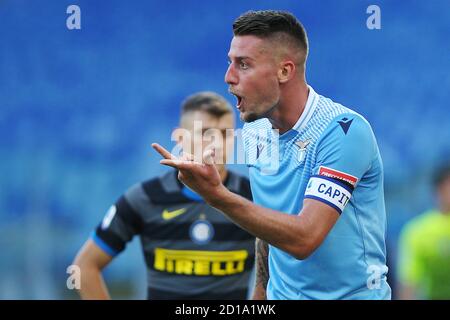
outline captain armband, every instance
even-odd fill
[[[327,177],[322,175],[315,175],[310,178],[305,193],[305,198],[314,199],[322,202],[332,207],[337,210],[340,215],[351,198],[353,190],[351,186],[338,180],[334,178]]]

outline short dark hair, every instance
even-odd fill
[[[433,178],[433,183],[436,188],[439,188],[442,184],[447,178],[450,178],[450,164],[449,164],[442,166],[436,170],[436,171]]]
[[[264,10],[262,11],[249,11],[243,14],[236,19],[233,24],[233,32],[235,36],[253,35],[262,38],[269,38],[279,34],[287,35],[297,48],[304,51],[305,60],[308,53],[308,40],[305,28],[297,18],[289,12],[272,10]]]
[[[184,114],[195,111],[202,111],[207,113],[218,118],[222,117],[224,115],[233,113],[233,109],[227,100],[218,94],[213,92],[205,91],[203,92],[199,92],[187,97],[183,102],[182,105],[181,115],[183,116]]]

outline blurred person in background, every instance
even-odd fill
[[[90,238],[79,251],[73,263],[81,269],[81,288],[79,292],[82,299],[109,299],[110,295],[101,272],[125,247],[134,236],[139,235],[148,272],[148,299],[246,299],[248,295],[250,276],[254,263],[254,250],[255,238],[237,226],[214,208],[210,206],[197,194],[182,184],[177,178],[177,171],[172,170],[162,176],[139,183],[133,186],[115,202]],[[201,92],[188,97],[183,103],[179,130],[187,134],[177,136],[178,145],[183,144],[183,148],[192,148],[202,154],[207,145],[205,137],[209,131],[218,131],[221,135],[223,148],[222,152],[223,160],[217,167],[224,185],[231,191],[251,200],[249,180],[226,169],[227,149],[230,150],[230,139],[224,139],[228,129],[234,129],[234,113],[230,104],[220,95],[210,92]]]
[[[399,250],[399,263],[400,299],[450,299],[450,164],[438,171],[434,179],[434,183],[437,197],[437,208],[428,211],[414,218],[405,225],[400,235]]]

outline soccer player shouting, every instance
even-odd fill
[[[226,190],[214,165],[214,149],[206,151],[201,162],[187,154],[179,159],[157,144],[152,145],[164,158],[161,163],[178,169],[180,180],[203,197],[211,205],[221,211],[236,223],[260,239],[257,249],[258,268],[254,298],[281,299],[391,299],[391,290],[387,282],[386,252],[385,245],[386,218],[384,200],[382,162],[375,137],[369,124],[361,115],[317,93],[305,81],[305,66],[308,50],[308,42],[305,30],[299,21],[290,13],[275,11],[259,11],[242,14],[233,24],[234,35],[229,52],[229,66],[225,76],[230,92],[236,96],[241,119],[246,122],[243,133],[244,147],[248,164],[254,203]],[[269,243],[268,256],[263,243]]]

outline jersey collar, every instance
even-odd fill
[[[298,132],[302,131],[306,126],[311,118],[317,105],[319,98],[318,94],[316,93],[312,87],[308,85],[309,92],[307,101],[304,109],[301,115],[298,120],[295,124],[292,129]]]

